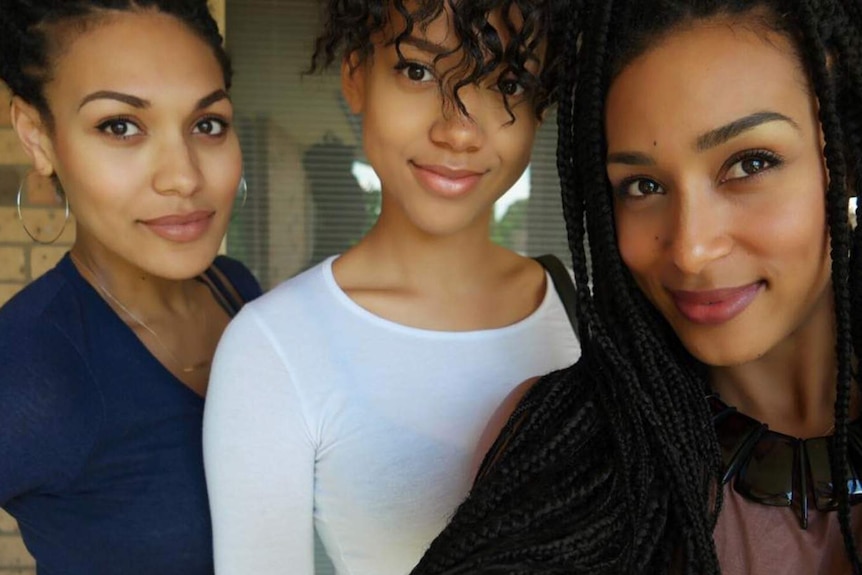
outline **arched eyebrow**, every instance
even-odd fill
[[[223,89],[219,89],[200,99],[197,104],[195,109],[200,110],[204,109],[221,100],[226,100],[230,101],[230,95]]]
[[[82,109],[88,103],[98,100],[106,99],[119,101],[135,108],[144,109],[150,107],[150,102],[132,95],[114,91],[106,90],[102,90],[91,93],[84,97],[79,105],[78,110]]]
[[[725,143],[737,136],[764,124],[777,121],[788,123],[797,130],[801,130],[799,125],[792,119],[778,112],[764,111],[751,114],[733,121],[725,125],[705,133],[697,138],[695,144],[696,151],[703,152]],[[652,156],[639,152],[615,152],[608,154],[606,162],[637,166],[653,166],[657,163]]]
[[[418,37],[411,35],[400,40],[400,45],[408,45],[434,56],[448,55],[452,50],[440,44]]]
[[[800,129],[798,124],[792,119],[778,112],[766,111],[754,113],[736,120],[718,128],[709,131],[697,138],[695,148],[699,152],[706,151],[720,145],[745,132],[766,123],[778,121],[786,122],[798,130]]]
[[[614,153],[609,153],[606,160],[607,163],[617,163],[626,165],[641,166],[652,166],[656,165],[656,161],[652,157],[647,154],[636,152],[616,152]]]
[[[105,99],[118,101],[139,109],[145,109],[151,107],[151,102],[133,95],[115,91],[107,90],[100,90],[87,95],[82,100],[77,110],[79,110],[92,101]],[[226,91],[222,89],[218,89],[198,101],[195,107],[196,110],[204,109],[223,99],[230,99]]]

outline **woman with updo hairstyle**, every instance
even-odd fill
[[[62,1],[2,0],[0,4],[0,78],[11,88],[11,121],[36,173],[51,180],[74,218],[75,241],[58,265],[27,286],[0,309],[0,401],[4,431],[0,435],[0,505],[15,518],[40,575],[211,575],[213,571],[211,530],[202,460],[201,429],[204,400],[214,347],[229,320],[245,302],[260,294],[259,284],[241,263],[218,254],[238,191],[242,192],[242,162],[228,94],[231,72],[218,30],[204,0],[66,0]],[[48,242],[20,211],[23,183],[18,192],[19,218],[35,242]]]
[[[559,115],[559,166],[576,280],[583,354],[577,365],[540,378],[520,400],[487,455],[471,493],[412,574],[622,574],[657,573],[792,575],[860,573],[862,528],[862,435],[858,367],[862,343],[862,230],[851,226],[847,199],[858,197],[862,182],[862,5],[858,0],[590,0],[572,3]]]

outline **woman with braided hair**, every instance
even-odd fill
[[[11,88],[11,122],[38,175],[50,178],[75,218],[75,242],[57,265],[27,286],[0,309],[0,505],[16,518],[39,575],[213,575],[212,537],[202,457],[202,415],[211,359],[222,330],[244,302],[261,294],[258,283],[240,262],[217,255],[241,181],[242,162],[228,94],[232,72],[218,30],[204,0],[0,0],[0,78]],[[49,241],[20,209],[23,184],[17,201],[24,230],[42,243]]]
[[[527,166],[543,112],[556,98],[561,22],[555,11],[569,0],[331,0],[314,63],[340,65],[343,95],[352,112],[362,117],[364,155],[381,180],[381,213],[371,230],[356,245],[289,280],[245,308],[227,330],[216,355],[204,423],[205,465],[212,509],[216,571],[221,575],[314,573],[314,529],[339,574],[405,575],[415,564],[467,493],[475,473],[475,447],[489,417],[514,386],[528,377],[568,366],[579,356],[578,343],[553,280],[538,262],[494,243],[489,232],[494,203],[516,182]],[[569,274],[561,264],[561,278],[574,292]]]
[[[520,401],[487,456],[470,495],[414,571],[414,575],[469,573],[703,573],[764,574],[861,573],[858,546],[862,536],[862,436],[857,365],[862,346],[862,231],[849,225],[848,196],[859,196],[862,171],[862,5],[856,0],[598,0],[581,5],[567,42],[568,73],[561,90],[559,164],[576,278],[583,356],[575,366],[540,378]]]

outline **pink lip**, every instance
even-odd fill
[[[174,214],[146,220],[140,222],[157,235],[168,240],[178,242],[189,242],[199,239],[208,229],[212,221],[213,211],[196,211],[191,213],[181,214]]]
[[[729,321],[744,311],[759,293],[764,284],[760,281],[740,287],[698,291],[668,290],[674,302],[681,314],[694,323],[715,325]]]
[[[448,198],[455,198],[467,194],[475,188],[481,179],[485,172],[435,165],[422,165],[411,162],[411,168],[422,186],[433,194]]]

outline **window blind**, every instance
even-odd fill
[[[245,207],[234,216],[228,236],[228,253],[246,261],[267,288],[354,244],[373,223],[379,207],[379,183],[362,156],[359,119],[351,114],[341,96],[337,65],[326,74],[305,75],[320,21],[319,4],[316,0],[228,0],[227,5],[227,45],[236,70],[232,94],[249,192]],[[530,167],[525,175],[496,205],[492,233],[494,240],[528,256],[551,252],[570,262],[560,204],[555,158],[556,138],[555,119],[552,112],[540,129]]]

